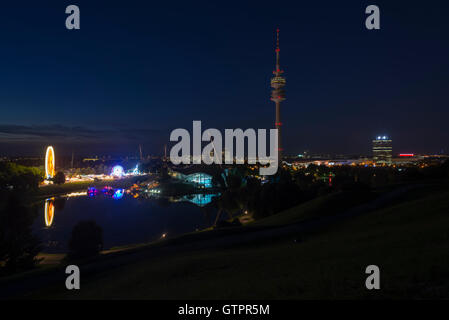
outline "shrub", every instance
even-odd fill
[[[16,196],[12,195],[7,201],[6,206],[0,210],[0,274],[8,274],[33,268],[38,261],[36,256],[40,250],[40,241],[32,233],[32,225],[35,218],[35,213],[28,207],[21,204],[21,200]]]
[[[53,179],[53,182],[58,185],[64,184],[66,179],[65,175],[62,171],[58,171],[55,175]]]
[[[101,227],[96,224],[96,222],[92,220],[86,221],[81,221],[73,228],[71,238],[69,242],[69,247],[68,260],[74,260],[88,258],[93,257],[98,255],[103,246],[103,232]]]

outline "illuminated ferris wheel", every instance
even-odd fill
[[[46,153],[45,164],[46,179],[50,179],[54,177],[55,175],[55,157],[54,150],[52,146],[49,146],[47,149]]]

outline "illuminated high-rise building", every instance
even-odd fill
[[[387,164],[387,165],[391,164],[392,156],[392,141],[389,137],[385,136],[378,136],[377,138],[373,140],[373,161],[377,164]]]
[[[276,68],[273,72],[274,76],[271,80],[271,87],[273,88],[271,96],[271,100],[275,103],[276,111],[276,115],[275,128],[278,129],[278,159],[280,163],[282,160],[282,153],[281,132],[281,128],[282,124],[281,119],[280,106],[281,102],[285,100],[285,92],[283,88],[286,84],[286,79],[282,76],[283,72],[280,68],[280,58],[279,35],[279,29],[276,30],[276,50],[275,48],[276,56]]]

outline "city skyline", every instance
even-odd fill
[[[81,300],[147,300],[152,312],[170,318],[257,318],[299,314],[302,301],[442,300],[449,298],[448,250],[449,200],[449,41],[449,24],[446,18],[449,1],[435,0],[430,3],[415,0],[341,1],[152,1],[80,0],[73,2],[52,1],[2,4],[0,44],[0,300],[10,301]]]
[[[416,3],[404,9],[401,3],[379,3],[382,9],[382,30],[370,31],[364,27],[364,4],[351,5],[329,4],[325,6],[284,3],[278,16],[272,16],[270,7],[257,7],[259,14],[246,21],[245,14],[254,12],[254,6],[242,3],[238,12],[225,8],[220,11],[210,4],[194,10],[187,5],[171,8],[161,3],[156,7],[138,3],[125,10],[107,2],[95,4],[80,1],[82,28],[74,32],[64,29],[65,16],[59,7],[32,4],[24,11],[17,5],[5,5],[10,13],[0,24],[7,32],[0,37],[7,48],[0,55],[4,77],[1,83],[0,155],[37,155],[48,145],[54,145],[62,154],[70,155],[73,149],[90,154],[131,154],[142,145],[146,154],[162,154],[170,131],[178,127],[188,127],[192,120],[202,120],[208,127],[225,128],[272,128],[275,114],[268,97],[271,89],[269,85],[274,41],[273,30],[279,27],[282,32],[283,64],[288,70],[288,99],[282,107],[284,122],[282,139],[286,155],[304,151],[353,154],[370,154],[370,140],[380,134],[391,136],[394,141],[394,152],[439,153],[449,150],[449,133],[444,122],[448,115],[446,87],[449,72],[447,30],[442,24],[444,11],[429,7],[424,15]],[[39,41],[34,40],[30,28],[40,35]],[[418,17],[424,23],[417,26],[413,24]]]

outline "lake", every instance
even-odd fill
[[[104,249],[109,249],[113,247],[154,241],[163,238],[168,238],[185,233],[203,229],[213,225],[216,217],[217,209],[207,205],[215,195],[207,194],[197,194],[169,200],[164,198],[150,197],[137,197],[121,189],[112,189],[112,192],[106,193],[99,191],[94,194],[85,192],[74,193],[61,197],[48,199],[41,204],[38,216],[33,226],[34,233],[42,240],[42,251],[49,253],[61,253],[66,252],[73,227],[82,220],[94,220],[103,230]]]

